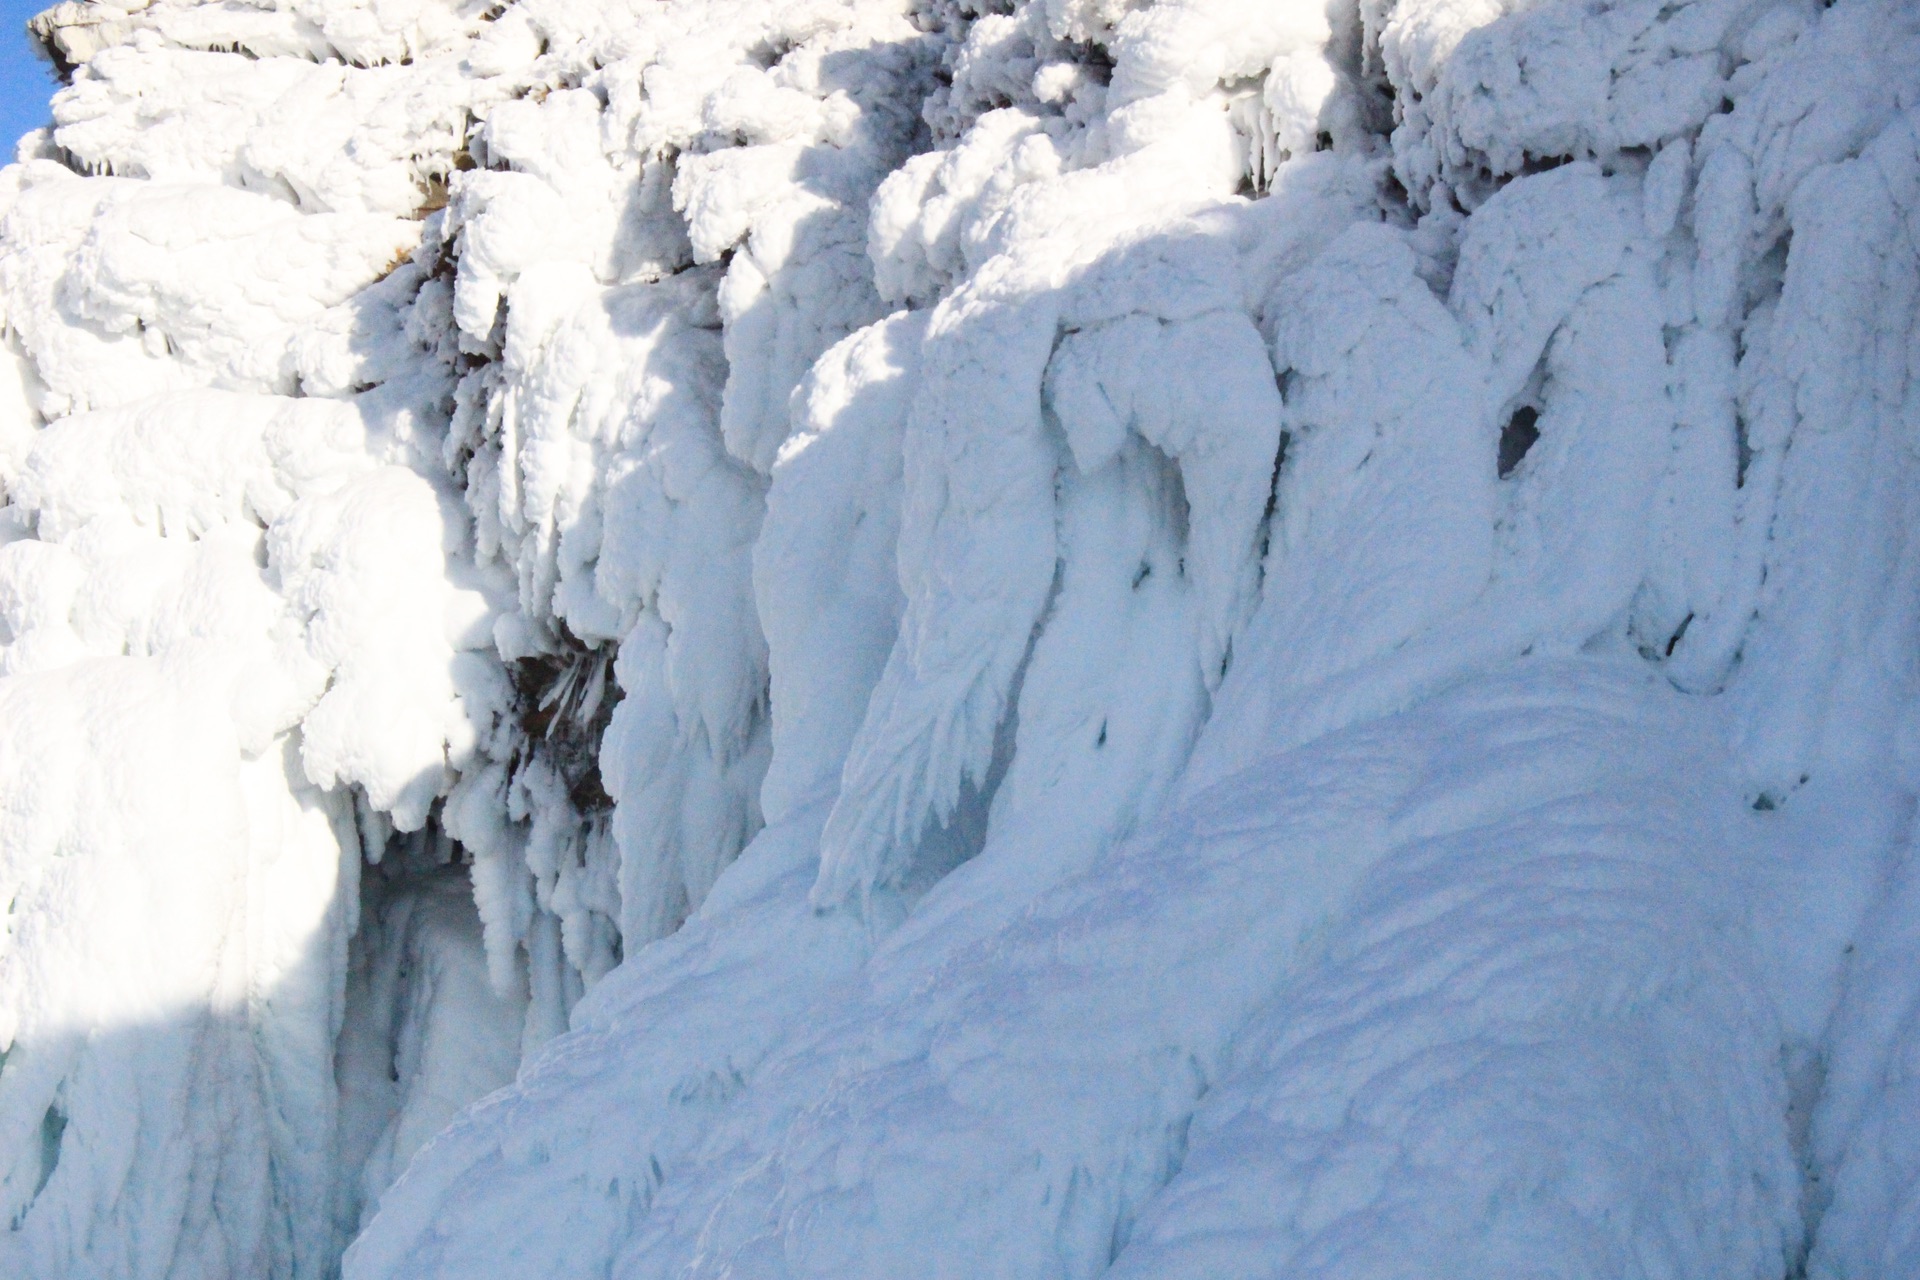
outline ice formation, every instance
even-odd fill
[[[67,82],[0,180],[0,1274],[45,1280],[486,1280],[490,1277],[1328,1277],[1547,1275],[1863,1280],[1920,1274],[1920,719],[1920,11],[1888,0],[66,0],[31,24]]]

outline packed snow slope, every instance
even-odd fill
[[[1920,10],[1888,0],[67,0],[31,24],[66,82],[0,182],[0,1275],[27,1280],[486,1280],[1562,1277],[1889,1280],[1920,1272],[1920,454]]]

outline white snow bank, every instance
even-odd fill
[[[440,1135],[382,1200],[379,1213],[347,1253],[348,1275],[442,1275],[501,1280],[536,1273],[563,1280],[601,1275],[648,1213],[668,1171],[678,1167],[775,1046],[804,1027],[814,1008],[805,997],[840,984],[869,951],[863,930],[845,915],[818,917],[805,904],[821,815],[817,813],[761,833],[688,925],[604,979],[574,1011],[573,1032],[557,1040],[515,1082]],[[565,1204],[565,1213],[530,1212],[527,1206]]]
[[[1799,1227],[1776,1033],[1739,907],[1743,880],[1726,834],[1753,825],[1708,717],[1627,668],[1540,663],[1267,763],[1193,800],[1102,862],[1012,914],[966,911],[991,892],[980,875],[952,877],[925,900],[948,924],[896,934],[856,978],[788,966],[771,988],[713,971],[724,944],[740,965],[828,926],[770,928],[766,907],[709,911],[689,933],[602,987],[590,1023],[419,1163],[351,1256],[349,1274],[645,1274],[690,1261],[700,1274],[1097,1274],[1126,1240],[1134,1218],[1181,1162],[1189,1116],[1259,1086],[1328,1092],[1319,1162],[1265,1145],[1193,1154],[1193,1177],[1237,1159],[1217,1180],[1160,1201],[1174,1224],[1189,1202],[1213,1214],[1167,1239],[1218,1229],[1222,1242],[1197,1273],[1265,1266],[1271,1252],[1245,1233],[1286,1229],[1276,1202],[1340,1185],[1316,1222],[1401,1223],[1400,1257],[1423,1221],[1474,1258],[1489,1238],[1516,1240],[1522,1257],[1618,1257],[1637,1242],[1639,1217],[1581,1229],[1623,1203],[1659,1217],[1675,1263],[1745,1275],[1782,1260]],[[542,1216],[473,1234],[498,1207],[558,1196],[601,1225],[563,1231]],[[1339,1126],[1345,1091],[1384,1098],[1372,1145]],[[1539,1099],[1506,1142],[1485,1136],[1485,1123],[1521,1090]],[[1302,1070],[1260,1071],[1267,1027],[1309,1056]],[[635,1099],[671,1096],[612,1127],[593,1097]],[[1493,1238],[1472,1188],[1514,1187]],[[620,1047],[615,1028],[639,1028],[644,1008],[650,1048]],[[609,1025],[602,1019],[638,982],[649,996]],[[1430,1177],[1388,1178],[1392,1159],[1427,1161]],[[1160,1260],[1154,1226],[1124,1267]],[[1416,951],[1418,962],[1367,963],[1394,946]],[[1357,1183],[1332,1173],[1368,1158],[1373,1174]],[[1380,1044],[1406,1045],[1400,1070],[1375,1056]],[[1468,1161],[1448,1133],[1472,1132],[1478,1158]],[[467,1198],[476,1176],[505,1200]],[[791,872],[759,894],[799,892]],[[1468,1069],[1498,1058],[1498,1079]]]
[[[290,392],[297,372],[294,342],[301,327],[372,282],[413,249],[419,229],[410,221],[365,213],[301,215],[278,199],[223,187],[80,178],[46,161],[28,166],[0,231],[19,247],[0,268],[8,315],[45,386],[38,408],[49,415],[122,404],[159,391],[206,384],[239,390]]]
[[[1857,945],[1851,946],[1846,993],[1836,1025],[1819,1108],[1814,1117],[1814,1140],[1825,1176],[1812,1201],[1821,1214],[1807,1274],[1828,1280],[1900,1274],[1920,1264],[1920,1163],[1910,1138],[1920,1120],[1920,993],[1914,981],[1920,954],[1920,909],[1916,905],[1915,865],[1909,853],[1895,868],[1886,892]]]
[[[1308,941],[1312,967],[1246,1022],[1184,1135],[1185,1161],[1122,1248],[1113,1276],[1351,1276],[1392,1273],[1417,1258],[1423,1274],[1472,1276],[1552,1265],[1573,1274],[1782,1275],[1799,1244],[1798,1177],[1789,1143],[1777,1024],[1760,977],[1762,940],[1747,931],[1744,908],[1757,891],[1748,855],[1764,823],[1747,809],[1712,715],[1635,676],[1545,665],[1410,712],[1397,723],[1440,729],[1447,747],[1379,819],[1385,851],[1343,909]],[[1356,774],[1379,769],[1372,760],[1349,761]]]
[[[127,658],[8,678],[4,686],[4,892],[19,914],[0,960],[0,1008],[8,1050],[0,1084],[7,1232],[0,1241],[7,1272],[22,1276],[253,1276],[318,1268],[336,1246],[321,1208],[331,1176],[333,1093],[325,1055],[338,1021],[338,996],[328,954],[344,944],[348,915],[336,892],[352,886],[358,846],[342,857],[339,805],[313,790],[289,791],[278,754],[243,765],[219,697],[179,663]]]

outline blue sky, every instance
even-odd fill
[[[11,161],[14,142],[20,134],[47,122],[48,99],[55,87],[48,64],[33,56],[24,29],[26,21],[35,13],[55,0],[0,0],[0,163]]]

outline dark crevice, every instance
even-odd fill
[[[576,646],[562,653],[525,658],[510,668],[516,694],[518,726],[531,754],[543,757],[566,782],[570,801],[583,817],[612,808],[599,768],[599,747],[621,693],[612,671],[613,651]]]
[[[1266,561],[1271,544],[1271,525],[1277,509],[1278,486],[1284,467],[1292,437],[1290,432],[1282,430],[1279,435],[1275,457],[1269,480],[1269,489],[1260,523],[1261,532],[1259,556],[1262,580],[1264,580]],[[1289,371],[1281,376],[1281,387],[1283,399],[1292,373]]]
[[[1664,656],[1671,657],[1687,632],[1696,615],[1690,612],[1685,617],[1665,645]]]
[[[67,1125],[67,1116],[56,1101],[48,1107],[42,1118],[40,1129],[40,1165],[33,1197],[37,1198],[45,1189],[59,1163],[64,1135]]]
[[[1538,426],[1539,410],[1532,405],[1523,405],[1515,409],[1502,430],[1498,450],[1497,468],[1499,477],[1505,480],[1518,468],[1540,436]]]

